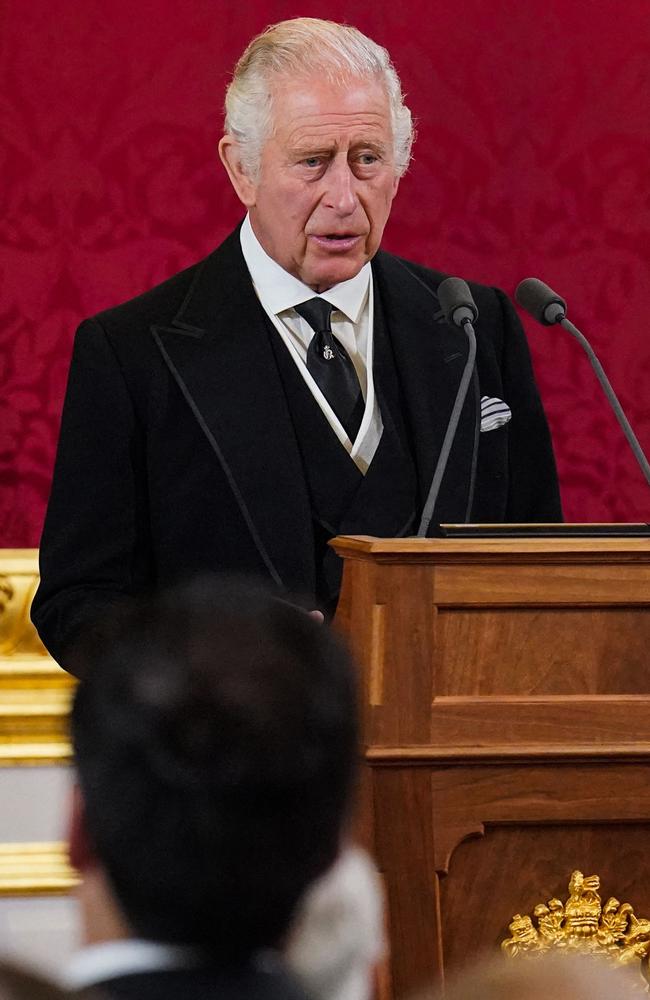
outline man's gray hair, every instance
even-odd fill
[[[317,74],[335,82],[344,82],[352,78],[377,78],[385,86],[389,102],[393,135],[395,168],[400,177],[408,167],[414,134],[411,112],[404,103],[400,81],[387,50],[351,26],[314,18],[297,18],[273,24],[251,41],[237,63],[225,99],[225,129],[239,144],[243,169],[255,180],[258,174],[263,145],[273,131],[272,78],[296,76],[303,79]]]

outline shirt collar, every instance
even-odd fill
[[[192,967],[201,964],[202,958],[200,951],[192,948],[139,939],[125,939],[108,941],[84,947],[75,953],[68,962],[63,972],[62,983],[68,990],[76,991],[115,978],[147,972]]]
[[[266,253],[253,231],[248,214],[239,232],[242,252],[256,291],[263,305],[271,312],[276,315],[314,297],[316,293],[308,286],[285,270]],[[367,299],[371,270],[370,263],[366,263],[357,275],[328,289],[322,296],[353,323],[358,322]]]

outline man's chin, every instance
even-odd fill
[[[319,262],[319,265],[306,268],[301,280],[310,287],[319,293],[323,292],[337,284],[349,280],[357,275],[366,262],[366,258],[356,257],[348,260],[343,258],[325,262]]]

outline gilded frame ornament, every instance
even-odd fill
[[[29,613],[32,599],[38,584],[38,549],[0,549],[0,766],[59,764],[68,763],[71,757],[68,729],[68,719],[71,699],[74,689],[74,680],[52,660],[43,646],[30,620]]]
[[[39,842],[33,843],[19,842],[0,844],[0,896],[66,895],[79,883],[79,877],[71,867],[68,858],[67,845],[63,842]]]
[[[510,937],[501,942],[501,949],[510,959],[520,956],[535,958],[550,952],[557,954],[585,954],[597,956],[615,965],[637,968],[642,975],[637,984],[647,996],[649,982],[648,965],[650,958],[650,919],[636,915],[631,904],[621,901],[615,896],[611,896],[603,903],[600,893],[601,881],[598,875],[585,876],[580,870],[574,870],[570,877],[566,902],[556,898],[536,904],[532,916],[516,913],[509,926]]]

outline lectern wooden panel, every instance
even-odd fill
[[[637,913],[650,914],[650,541],[643,539],[378,539],[351,536],[332,542],[346,563],[336,624],[348,637],[362,669],[364,761],[360,831],[375,855],[385,880],[389,908],[391,989],[396,998],[443,978],[444,971],[500,943],[514,912],[528,912],[539,901],[563,895],[572,869],[600,875],[604,894],[625,893]]]

